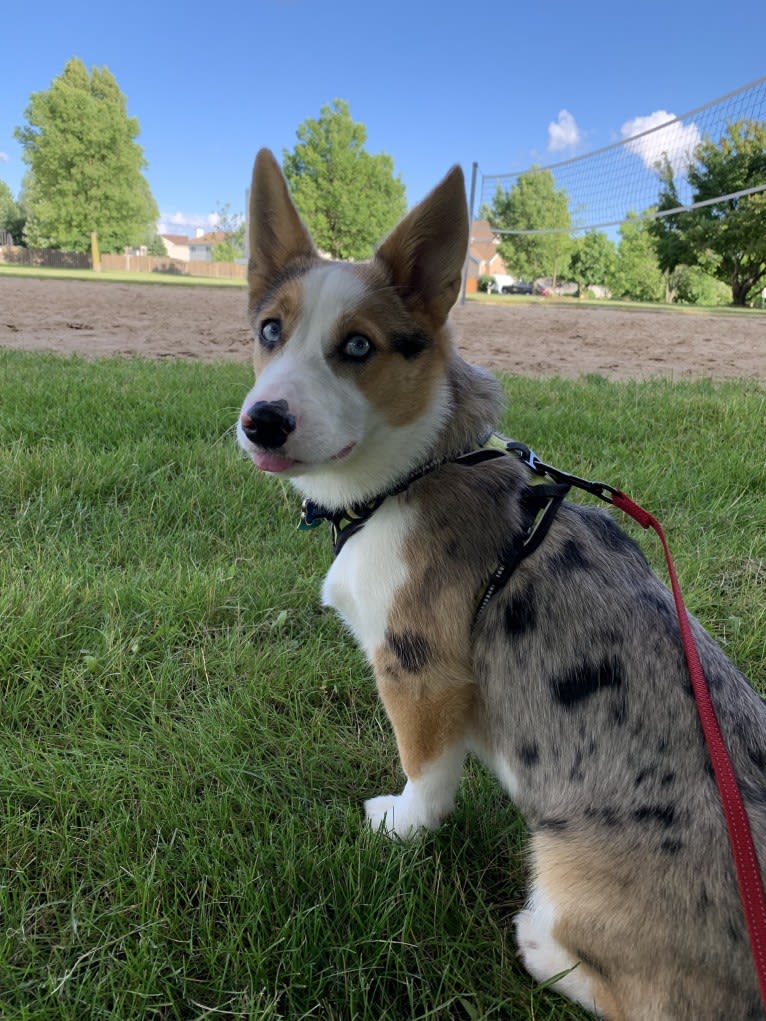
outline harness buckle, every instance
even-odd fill
[[[517,454],[522,463],[538,475],[545,475],[547,472],[547,467],[531,448],[519,441],[509,439],[506,443],[506,448],[508,452]]]

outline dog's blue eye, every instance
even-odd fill
[[[372,351],[372,345],[369,339],[363,335],[359,334],[354,334],[346,339],[341,348],[342,354],[351,359],[358,360],[362,360],[368,357]]]
[[[282,327],[280,319],[267,319],[262,324],[260,328],[260,337],[263,344],[267,349],[272,349],[279,343],[282,333]]]

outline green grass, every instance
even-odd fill
[[[490,776],[472,764],[462,784],[457,813],[439,832],[406,846],[366,831],[359,810],[361,798],[401,786],[395,748],[364,660],[333,617],[318,606],[318,587],[330,556],[325,533],[296,534],[298,498],[276,481],[258,476],[237,454],[230,428],[250,380],[246,367],[174,362],[68,360],[0,350],[0,1017],[28,1021],[103,1019],[310,1018],[367,1021],[585,1018],[555,994],[537,989],[517,964],[510,923],[524,892],[523,825]],[[666,524],[688,603],[760,687],[766,682],[764,582],[766,552],[765,390],[751,384],[612,384],[595,377],[576,382],[508,379],[508,430],[555,464],[622,485]],[[659,567],[658,544],[642,532],[639,538]]]
[[[19,266],[0,263],[0,275],[46,279],[84,280],[91,282],[110,282],[152,284],[164,284],[184,286],[204,286],[243,287],[247,284],[245,278],[218,278],[157,272],[115,271],[106,271],[94,272],[90,269],[55,268],[28,266]]]
[[[661,311],[666,313],[684,315],[724,315],[757,316],[766,317],[766,311],[762,308],[741,307],[730,305],[710,305],[639,301],[612,298],[604,299],[551,295],[545,297],[537,295],[517,295],[487,294],[482,291],[467,296],[467,301],[498,305],[557,305],[573,307],[611,308],[623,311]]]

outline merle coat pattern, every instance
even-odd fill
[[[364,806],[369,823],[403,839],[440,823],[452,808],[466,752],[474,753],[492,769],[527,820],[530,832],[530,895],[515,922],[520,954],[528,970],[540,981],[567,972],[553,987],[612,1021],[764,1020],[721,810],[691,691],[671,595],[649,568],[640,550],[604,511],[568,503],[560,509],[547,536],[474,620],[477,602],[500,557],[529,525],[530,471],[513,457],[470,466],[454,460],[498,425],[502,391],[490,375],[461,361],[454,349],[446,317],[456,295],[468,237],[462,175],[455,169],[393,232],[369,263],[352,266],[321,261],[295,212],[274,159],[262,151],[255,163],[251,217],[250,302],[256,344],[256,383],[243,404],[239,440],[259,467],[287,475],[304,494],[334,509],[384,493],[424,463],[438,466],[386,500],[339,554],[323,586],[323,600],[338,611],[367,653],[396,736],[407,784],[401,793],[369,799]],[[766,705],[702,627],[692,622],[715,708],[742,789],[762,867],[766,858]],[[268,405],[269,433],[257,422]]]

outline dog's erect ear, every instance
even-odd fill
[[[468,243],[468,216],[463,173],[459,166],[455,166],[424,200],[412,209],[378,248],[374,260],[383,264],[403,300],[414,314],[427,320],[433,329],[439,329],[444,323],[459,293]]]
[[[257,301],[278,273],[294,260],[316,257],[317,253],[309,233],[301,220],[289,194],[284,176],[273,154],[268,149],[261,149],[257,154],[253,170],[249,207],[249,252],[248,275],[251,302]]]

